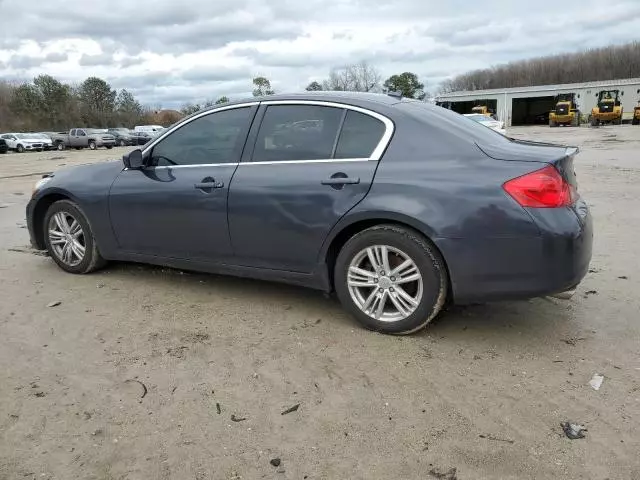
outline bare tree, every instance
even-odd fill
[[[382,79],[381,75],[377,69],[365,61],[332,69],[327,80],[323,81],[322,90],[345,91],[374,92],[380,92]]]

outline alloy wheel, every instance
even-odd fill
[[[348,290],[353,301],[360,310],[372,318],[380,321],[395,322],[403,320],[410,316],[421,303],[423,292],[423,279],[417,265],[411,257],[400,249],[386,245],[373,245],[362,250],[354,256],[349,265],[347,276],[347,282]]]
[[[68,212],[61,211],[54,214],[49,221],[48,232],[49,242],[54,253],[60,261],[71,267],[76,266],[81,263],[85,256],[86,243],[82,226],[76,218]]]

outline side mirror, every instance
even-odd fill
[[[123,155],[123,162],[125,167],[129,169],[138,169],[142,168],[143,164],[143,158],[141,149],[136,149],[126,154]]]

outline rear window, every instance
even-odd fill
[[[509,138],[465,116],[442,107],[432,105],[417,101],[404,101],[395,105],[410,115],[435,125],[438,125],[447,130],[457,132],[475,142],[479,144],[506,144],[512,142]]]
[[[385,132],[386,127],[383,122],[371,116],[352,110],[348,110],[346,116],[339,138],[334,158],[340,159],[351,158],[369,158],[377,146]]]

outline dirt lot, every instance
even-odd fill
[[[516,137],[575,144],[582,148],[576,164],[580,190],[592,207],[596,228],[592,269],[571,301],[544,299],[450,309],[422,333],[408,337],[385,336],[359,329],[334,301],[317,292],[280,285],[119,263],[88,277],[62,273],[50,259],[21,251],[29,242],[23,212],[37,175],[62,165],[114,158],[122,149],[0,155],[0,479],[387,479],[615,479],[640,479],[640,271],[640,208],[640,127],[623,126],[579,129],[534,127],[511,130]],[[559,426],[567,419],[588,427],[585,439],[568,440]],[[587,384],[596,372],[605,376],[598,392]],[[299,404],[298,410],[282,416],[286,409]],[[269,463],[274,457],[282,460],[278,468]]]

